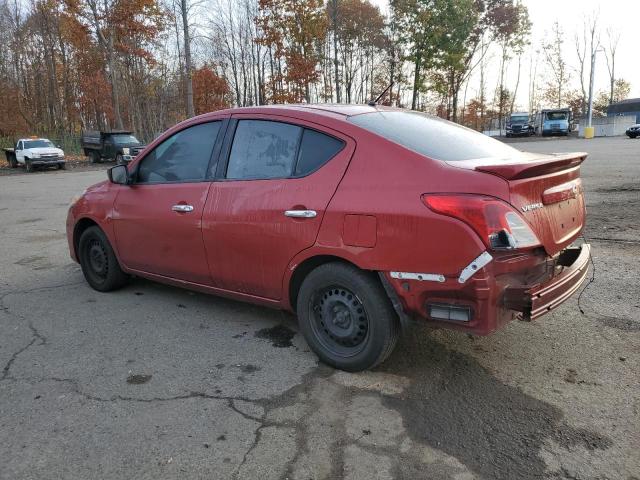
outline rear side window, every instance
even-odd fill
[[[402,111],[379,111],[371,113],[362,114],[349,117],[349,121],[363,128],[421,154],[433,159],[445,161],[455,161],[484,158],[508,159],[520,155],[519,151],[485,135],[454,123],[429,115],[418,112]]]
[[[289,177],[294,167],[299,140],[303,129],[294,125],[275,121],[253,120],[240,120],[236,129],[227,167],[226,179],[264,179]]]
[[[295,176],[304,176],[318,169],[338,153],[344,146],[344,142],[335,138],[313,130],[305,129],[300,146],[296,167],[294,173]]]
[[[141,162],[137,175],[137,183],[155,183],[200,181],[205,179],[208,165],[211,159],[214,145],[221,125],[220,120],[196,125],[185,129],[173,135],[154,148]]]

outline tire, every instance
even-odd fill
[[[110,244],[104,232],[98,226],[93,226],[86,229],[82,234],[79,241],[78,255],[84,276],[88,284],[94,289],[101,292],[106,292],[118,289],[125,285],[128,280],[128,275],[123,272],[119,265],[118,261]]]
[[[27,173],[32,173],[34,170],[34,168],[32,164],[30,159],[25,158],[25,169]]]
[[[91,151],[90,152],[90,160],[92,164],[101,163],[101,158],[99,152],[93,150]]]
[[[117,154],[115,158],[115,163],[116,165],[120,165],[124,164],[123,158],[121,154]]]
[[[58,163],[57,168],[60,170],[65,170],[66,168],[66,164],[64,163]]]
[[[16,168],[18,167],[18,163],[16,158],[12,155],[10,155],[8,161],[10,168]]]
[[[320,266],[310,272],[303,282],[299,291],[297,302],[297,313],[301,330],[308,344],[323,362],[338,369],[354,372],[370,369],[383,362],[391,353],[396,345],[400,330],[399,320],[382,286],[374,275],[347,264],[336,262],[331,262]]]

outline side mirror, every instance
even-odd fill
[[[61,145],[57,144],[56,147],[56,148],[61,149],[62,148]]]
[[[128,185],[130,181],[129,173],[126,165],[117,165],[107,170],[107,174],[110,181],[115,184]]]

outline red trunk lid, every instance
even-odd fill
[[[524,153],[515,160],[484,159],[450,162],[450,165],[474,170],[498,176],[505,179],[509,183],[510,198],[506,199],[528,222],[549,255],[554,255],[573,242],[579,235],[584,225],[585,217],[585,208],[583,191],[580,175],[580,164],[586,159],[587,153],[577,153],[545,155]]]

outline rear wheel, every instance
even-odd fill
[[[385,360],[394,349],[399,333],[399,323],[395,312],[386,294],[376,277],[351,265],[336,262],[322,265],[311,272],[305,279],[298,294],[297,311],[301,330],[310,346],[323,362],[340,369],[348,371],[359,371],[372,368]]]
[[[9,155],[8,163],[9,163],[10,168],[16,168],[18,167],[18,163],[14,155]]]
[[[112,248],[104,232],[98,226],[93,226],[86,229],[82,234],[80,238],[78,250],[78,255],[84,276],[91,287],[98,291],[105,292],[117,289],[123,286],[128,281],[128,276],[122,271]]]

